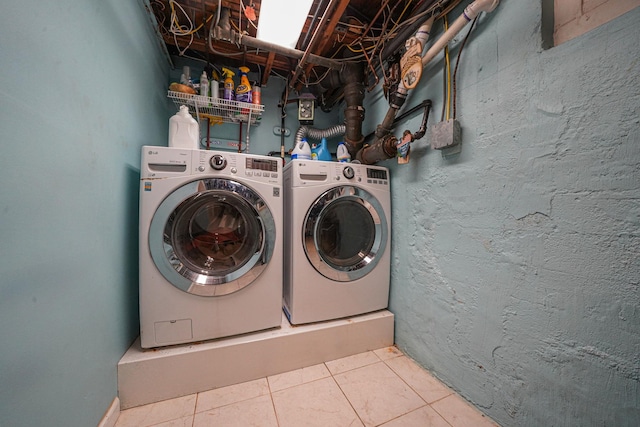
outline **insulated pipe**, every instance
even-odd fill
[[[305,52],[295,49],[285,47],[272,43],[260,40],[256,38],[246,35],[237,35],[236,42],[243,45],[250,47],[261,49],[292,58],[299,59],[303,58]],[[340,69],[342,65],[340,62],[331,59],[308,53],[306,57],[306,62],[312,63],[318,65],[333,69]]]
[[[209,34],[209,47],[215,50],[212,45],[212,39],[227,41],[231,43],[238,44],[271,52],[295,59],[300,59],[305,56],[305,52],[295,49],[285,47],[272,43],[260,40],[252,36],[240,34],[232,30],[229,22],[230,12],[228,8],[222,8],[220,21],[214,29],[213,24]],[[313,54],[307,53],[306,58],[307,62],[333,69],[339,69],[343,66],[340,62]]]

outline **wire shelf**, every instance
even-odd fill
[[[172,99],[177,109],[182,105],[186,105],[189,109],[189,112],[199,120],[209,118],[212,124],[217,123],[237,123],[241,122],[253,124],[258,124],[264,109],[264,105],[248,103],[209,97],[200,95],[194,95],[181,92],[168,91],[168,97]]]

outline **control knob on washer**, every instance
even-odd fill
[[[226,167],[227,163],[227,160],[221,155],[217,154],[213,156],[212,156],[210,160],[210,164],[213,169],[218,170],[222,170]]]
[[[343,174],[345,178],[350,179],[354,178],[355,174],[354,169],[350,166],[346,166],[343,170]]]

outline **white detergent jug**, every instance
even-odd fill
[[[344,142],[339,142],[337,149],[337,158],[339,162],[350,162],[351,158],[347,148]]]
[[[190,114],[187,106],[182,105],[177,113],[169,119],[169,147],[179,148],[198,149],[199,147],[199,126],[197,121]]]
[[[309,145],[306,139],[302,138],[300,142],[295,146],[291,154],[291,159],[298,159],[311,160],[311,150]]]

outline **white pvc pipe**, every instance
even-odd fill
[[[464,9],[464,11],[453,23],[448,29],[429,49],[422,58],[422,63],[423,67],[427,65],[468,23],[477,17],[480,12],[492,12],[497,6],[500,0],[476,0]]]

